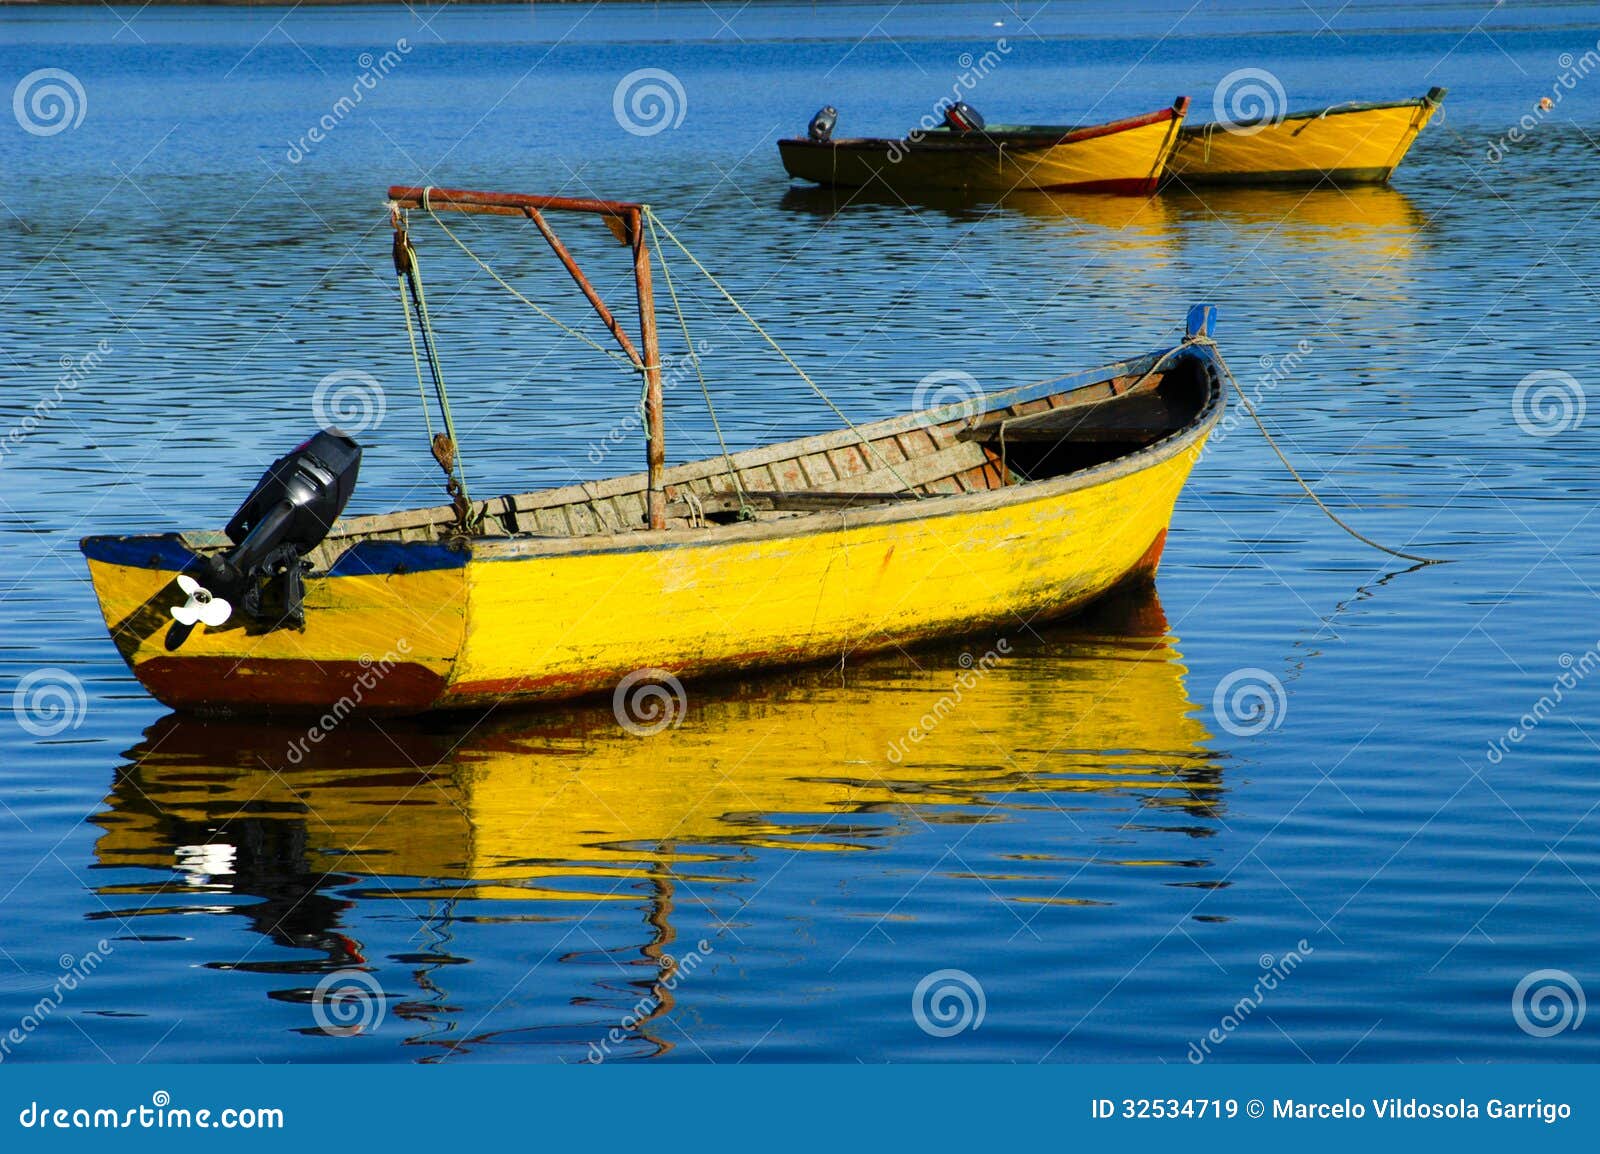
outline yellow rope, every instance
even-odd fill
[[[923,496],[900,474],[848,417],[806,373],[801,367],[733,296],[656,215],[647,205],[644,210],[653,225],[659,222],[660,228],[729,303],[827,405],[890,474],[918,500]]]
[[[1389,555],[1423,564],[1436,564],[1449,563],[1449,559],[1426,557],[1391,548],[1364,535],[1345,522],[1327,506],[1295,468],[1273,438],[1229,368],[1220,351],[1209,337],[1195,336],[1186,339],[1185,345],[1200,344],[1210,348],[1224,374],[1236,392],[1242,405],[1274,452],[1296,482],[1333,523],[1358,540]],[[1170,351],[1157,361],[1158,365],[1171,355]]]
[[[673,280],[657,235],[653,214],[645,217],[650,227],[653,244],[683,335],[690,359],[693,364],[718,442],[728,468],[729,477],[739,501],[742,518],[751,512],[736,468],[724,438],[709,390],[701,369],[698,353],[695,349],[686,319],[676,294]]]

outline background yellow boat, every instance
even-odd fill
[[[1386,103],[1350,103],[1286,115],[1281,119],[1230,125],[1212,123],[1182,128],[1166,170],[1166,182],[1184,185],[1219,183],[1308,184],[1327,182],[1337,184],[1381,183],[1387,181],[1418,135],[1441,105],[1447,90],[1436,87],[1420,98]]]
[[[1155,191],[1175,143],[1189,100],[1180,96],[1168,110],[1089,127],[994,125],[975,131],[958,133],[940,128],[902,140],[857,138],[817,141],[801,138],[779,140],[779,150],[787,173],[822,185],[861,186],[876,182],[897,190],[958,189],[1006,194],[1017,190],[1049,190],[1143,194]]]

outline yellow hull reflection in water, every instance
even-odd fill
[[[736,685],[692,687],[677,724],[645,737],[625,731],[607,703],[498,715],[469,728],[350,718],[311,743],[302,727],[168,717],[151,729],[118,776],[97,848],[100,864],[182,869],[176,827],[214,830],[219,842],[235,820],[304,824],[306,845],[330,870],[470,884],[482,895],[510,885],[521,898],[545,879],[605,875],[693,857],[697,846],[781,846],[817,850],[860,849],[872,841],[857,827],[826,828],[832,816],[903,806],[972,806],[1039,793],[1130,791],[1158,806],[1208,811],[1219,787],[1206,732],[1184,690],[1181,660],[1152,592],[1037,637],[1028,633],[853,664],[845,673],[816,671]],[[602,898],[618,892],[609,881],[548,896]]]
[[[711,901],[695,919],[757,916],[738,891],[759,892],[771,870],[746,863],[761,846],[837,857],[841,884],[869,868],[870,851],[949,823],[1016,822],[1016,844],[1000,855],[1017,873],[972,880],[971,902],[1038,900],[1036,872],[1061,869],[1063,882],[1090,859],[1159,874],[1210,867],[1191,852],[1169,862],[1172,833],[1202,837],[1217,831],[1224,789],[1206,729],[1184,689],[1185,668],[1153,591],[1139,590],[1038,635],[1031,630],[855,663],[847,668],[692,688],[675,725],[644,737],[623,729],[608,702],[492,716],[475,725],[350,718],[313,742],[303,727],[169,717],[154,725],[120,771],[102,814],[96,864],[119,870],[119,881],[98,891],[112,918],[202,913],[244,918],[269,940],[213,967],[304,975],[379,964],[359,939],[373,919],[416,918],[418,935],[452,939],[451,922],[571,921],[579,930],[600,901],[641,907],[621,946],[609,940],[598,979],[579,965],[577,981],[596,1005],[614,999],[617,958],[645,968],[627,989],[655,990],[658,1017],[675,1005],[660,988],[672,971],[675,903]],[[426,967],[409,975],[424,991],[404,1016],[448,1026],[443,976],[424,955],[385,955],[389,961]],[[581,933],[558,951],[563,962],[592,959]],[[648,1053],[667,1049],[642,1020],[632,1037]],[[424,1032],[417,1039],[451,1048],[477,1041]],[[126,880],[129,868],[157,872],[147,885]],[[293,1003],[313,996],[300,988],[271,995]],[[1169,851],[1135,849],[1146,836]],[[1129,847],[1104,855],[1107,836]]]

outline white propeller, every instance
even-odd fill
[[[181,590],[189,597],[185,604],[172,607],[170,613],[180,624],[191,626],[201,623],[209,627],[218,627],[225,623],[231,615],[232,607],[227,600],[213,595],[197,581],[186,575],[178,575],[177,580]]]

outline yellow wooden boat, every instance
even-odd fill
[[[1066,613],[1118,586],[1154,574],[1176,497],[1223,406],[1220,361],[1208,338],[1213,309],[1196,306],[1183,344],[1088,372],[1060,376],[868,424],[666,468],[647,229],[666,226],[638,204],[396,187],[396,262],[403,286],[416,268],[400,211],[418,208],[532,216],[646,381],[647,472],[473,502],[460,472],[453,432],[434,438],[453,504],[332,522],[354,482],[353,441],[327,432],[275,464],[224,532],[88,537],[82,544],[106,625],[140,683],[165,704],[184,710],[420,711],[607,693],[648,682],[842,658],[997,623]],[[632,249],[640,302],[640,354],[589,285],[542,215],[559,211],[599,214]],[[430,361],[426,308],[414,297]],[[449,403],[435,378],[447,430]]]
[[[1143,194],[1154,192],[1174,146],[1190,99],[1181,96],[1168,108],[1144,115],[1087,127],[991,125],[967,132],[942,127],[913,133],[900,140],[873,138],[826,139],[794,138],[779,140],[780,154],[788,175],[823,185],[860,187],[876,182],[895,190],[956,189],[1006,194],[1020,189]]]
[[[1447,89],[1436,87],[1420,98],[1382,103],[1350,103],[1237,124],[1210,123],[1183,127],[1166,169],[1165,183],[1183,185],[1219,184],[1359,184],[1387,182],[1419,134],[1441,106]]]

